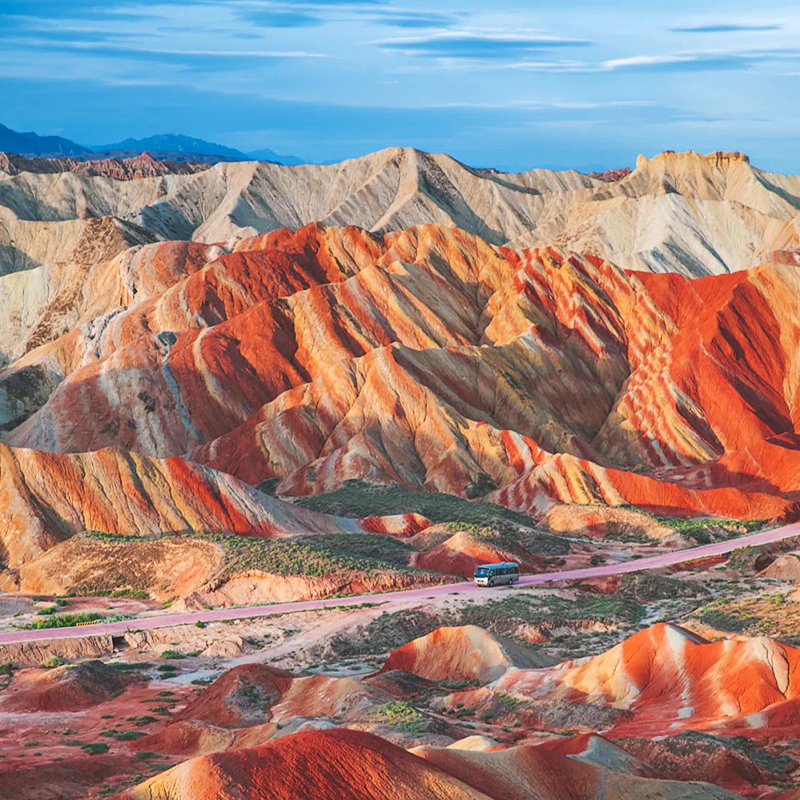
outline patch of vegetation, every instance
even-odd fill
[[[414,639],[425,635],[442,626],[476,625],[500,636],[515,638],[520,627],[529,623],[549,627],[564,623],[598,622],[612,627],[617,626],[629,627],[637,625],[646,612],[644,606],[629,596],[622,595],[610,596],[588,594],[572,600],[555,596],[538,597],[520,593],[481,604],[469,605],[454,611],[434,615],[417,610],[404,610],[394,613],[386,612],[353,632],[336,634],[328,644],[334,656],[343,657],[385,653]]]
[[[710,518],[691,518],[679,517],[656,514],[649,514],[661,524],[674,530],[680,534],[692,539],[698,544],[706,544],[724,539],[728,539],[761,530],[768,525],[769,520],[745,520]]]
[[[180,652],[175,650],[167,649],[162,652],[160,656],[163,659],[181,659],[186,658],[186,655]]]
[[[623,595],[581,595],[572,600],[555,596],[533,597],[529,595],[518,594],[476,606],[468,606],[460,610],[458,621],[449,624],[474,624],[500,635],[509,636],[522,624],[556,624],[560,622],[596,622],[611,626],[619,624],[636,626],[645,612],[641,604]]]
[[[436,523],[457,522],[487,528],[500,528],[510,525],[533,529],[534,523],[530,517],[493,503],[479,500],[470,501],[448,494],[429,492],[412,492],[396,485],[375,485],[356,480],[349,480],[339,489],[328,493],[294,499],[295,503],[310,509],[340,516],[356,518],[411,513],[418,513]]]
[[[224,576],[248,570],[258,570],[277,575],[299,575],[319,577],[340,572],[357,572],[369,575],[377,571],[398,570],[417,573],[422,572],[409,566],[411,547],[395,539],[381,534],[355,533],[330,533],[323,536],[315,535],[301,536],[288,539],[264,539],[240,536],[202,536],[223,545],[227,560]]]
[[[273,539],[195,532],[185,536],[211,542],[221,545],[225,553],[226,564],[220,576],[221,580],[233,574],[250,570],[258,570],[279,575],[301,575],[319,577],[340,572],[357,572],[369,575],[378,571],[397,570],[418,574],[423,572],[409,566],[412,549],[402,542],[382,534],[356,533],[330,533],[323,535],[303,535],[290,538]],[[132,538],[141,541],[142,537],[116,536],[112,534],[89,532],[90,536],[111,542],[126,542]],[[162,606],[167,609],[178,598],[169,598]]]
[[[108,622],[124,619],[124,617],[104,617],[100,614],[96,612],[83,612],[85,613],[67,614],[62,614],[29,623],[22,626],[22,628],[27,630],[59,628],[64,627],[73,627],[84,622],[92,622],[101,620]]]
[[[497,696],[497,698],[500,705],[504,710],[510,710],[515,708],[523,702],[521,699],[509,694],[502,693]]]
[[[13,675],[13,672],[18,668],[13,663],[9,662],[2,662],[0,665],[0,675]]]
[[[136,535],[111,533],[93,530],[87,530],[83,535],[97,540],[115,543],[124,543],[140,542],[147,539],[147,537]]]
[[[89,743],[82,745],[82,750],[89,755],[97,755],[106,753],[109,749],[109,745],[101,742],[96,742],[92,743]]]
[[[127,721],[132,722],[139,727],[143,727],[151,724],[157,721],[156,717],[149,715],[140,715],[127,718]]]
[[[383,653],[414,639],[429,633],[443,624],[438,617],[418,610],[400,610],[395,613],[385,612],[365,626],[359,629],[359,637],[353,638],[341,632],[333,637],[330,644],[333,654],[340,657],[373,653]]]
[[[776,638],[791,644],[800,644],[800,604],[787,601],[786,595],[764,592],[751,596],[743,597],[735,594],[701,607],[694,612],[693,616],[702,622],[721,631]]]
[[[403,730],[411,732],[421,732],[425,718],[423,714],[408,702],[401,700],[396,700],[385,704],[372,710],[372,715],[381,718],[394,727]]]
[[[708,595],[708,590],[699,584],[646,572],[624,574],[620,579],[619,593],[643,602],[686,597],[700,597]]]
[[[62,666],[67,663],[64,659],[56,655],[51,655],[43,660],[40,665],[45,668],[54,668]]]
[[[143,731],[138,731],[128,730],[130,731],[107,732],[117,740],[122,741],[133,741],[142,737],[147,736],[147,733]]]
[[[148,592],[143,590],[127,588],[115,589],[106,596],[113,598],[144,599],[149,599],[150,596]]]

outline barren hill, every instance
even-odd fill
[[[116,180],[112,169],[107,176],[69,172],[42,175],[17,169],[0,182],[0,205],[8,218],[5,238],[16,240],[16,226],[28,221],[64,221],[80,217],[112,216],[133,223],[161,239],[190,239],[210,243],[321,221],[331,225],[356,225],[379,233],[433,222],[459,227],[497,245],[562,247],[605,258],[625,268],[678,272],[690,275],[716,274],[750,267],[771,251],[795,246],[799,243],[800,178],[759,171],[738,153],[664,153],[652,159],[640,158],[633,173],[591,177],[574,171],[558,172],[540,169],[515,174],[468,167],[448,156],[395,148],[333,165],[289,167],[265,162],[220,163],[197,174],[156,175],[132,182]],[[12,269],[0,262],[0,274]]]

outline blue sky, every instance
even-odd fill
[[[339,160],[397,144],[448,153],[472,165],[516,169],[538,166],[613,167],[633,164],[638,153],[651,155],[664,149],[739,149],[764,168],[800,173],[800,16],[796,0],[641,1],[533,0],[526,2],[386,0],[285,2],[262,0],[199,0],[195,2],[99,0],[0,0],[0,121],[13,128],[66,136],[86,145],[176,131],[246,150],[266,147],[318,161]]]

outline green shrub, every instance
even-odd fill
[[[45,668],[53,668],[57,667],[62,666],[67,663],[64,659],[56,655],[52,655],[42,660],[41,666]]]
[[[59,628],[64,627],[73,627],[84,622],[93,622],[103,619],[102,615],[96,612],[84,612],[86,613],[66,614],[62,614],[45,618],[22,626],[22,628],[27,630]],[[108,617],[103,621],[114,621],[124,618],[120,617]]]
[[[143,731],[123,731],[119,732],[108,732],[116,739],[120,741],[132,741],[147,735],[147,733]]]
[[[82,750],[89,755],[95,755],[107,753],[109,749],[109,744],[99,742],[92,743],[89,743],[82,745]]]

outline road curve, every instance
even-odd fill
[[[86,626],[56,629],[23,630],[0,633],[0,645],[111,634],[121,635],[130,630],[147,630],[185,624],[218,622],[287,613],[379,602],[383,604],[418,599],[425,599],[448,594],[484,591],[471,582],[445,584],[416,589],[383,593],[204,611],[168,614]],[[726,554],[743,547],[767,544],[800,535],[800,522],[733,539],[619,563],[587,568],[521,576],[519,583],[526,585],[549,583],[564,580],[593,578],[656,569],[702,558]]]

